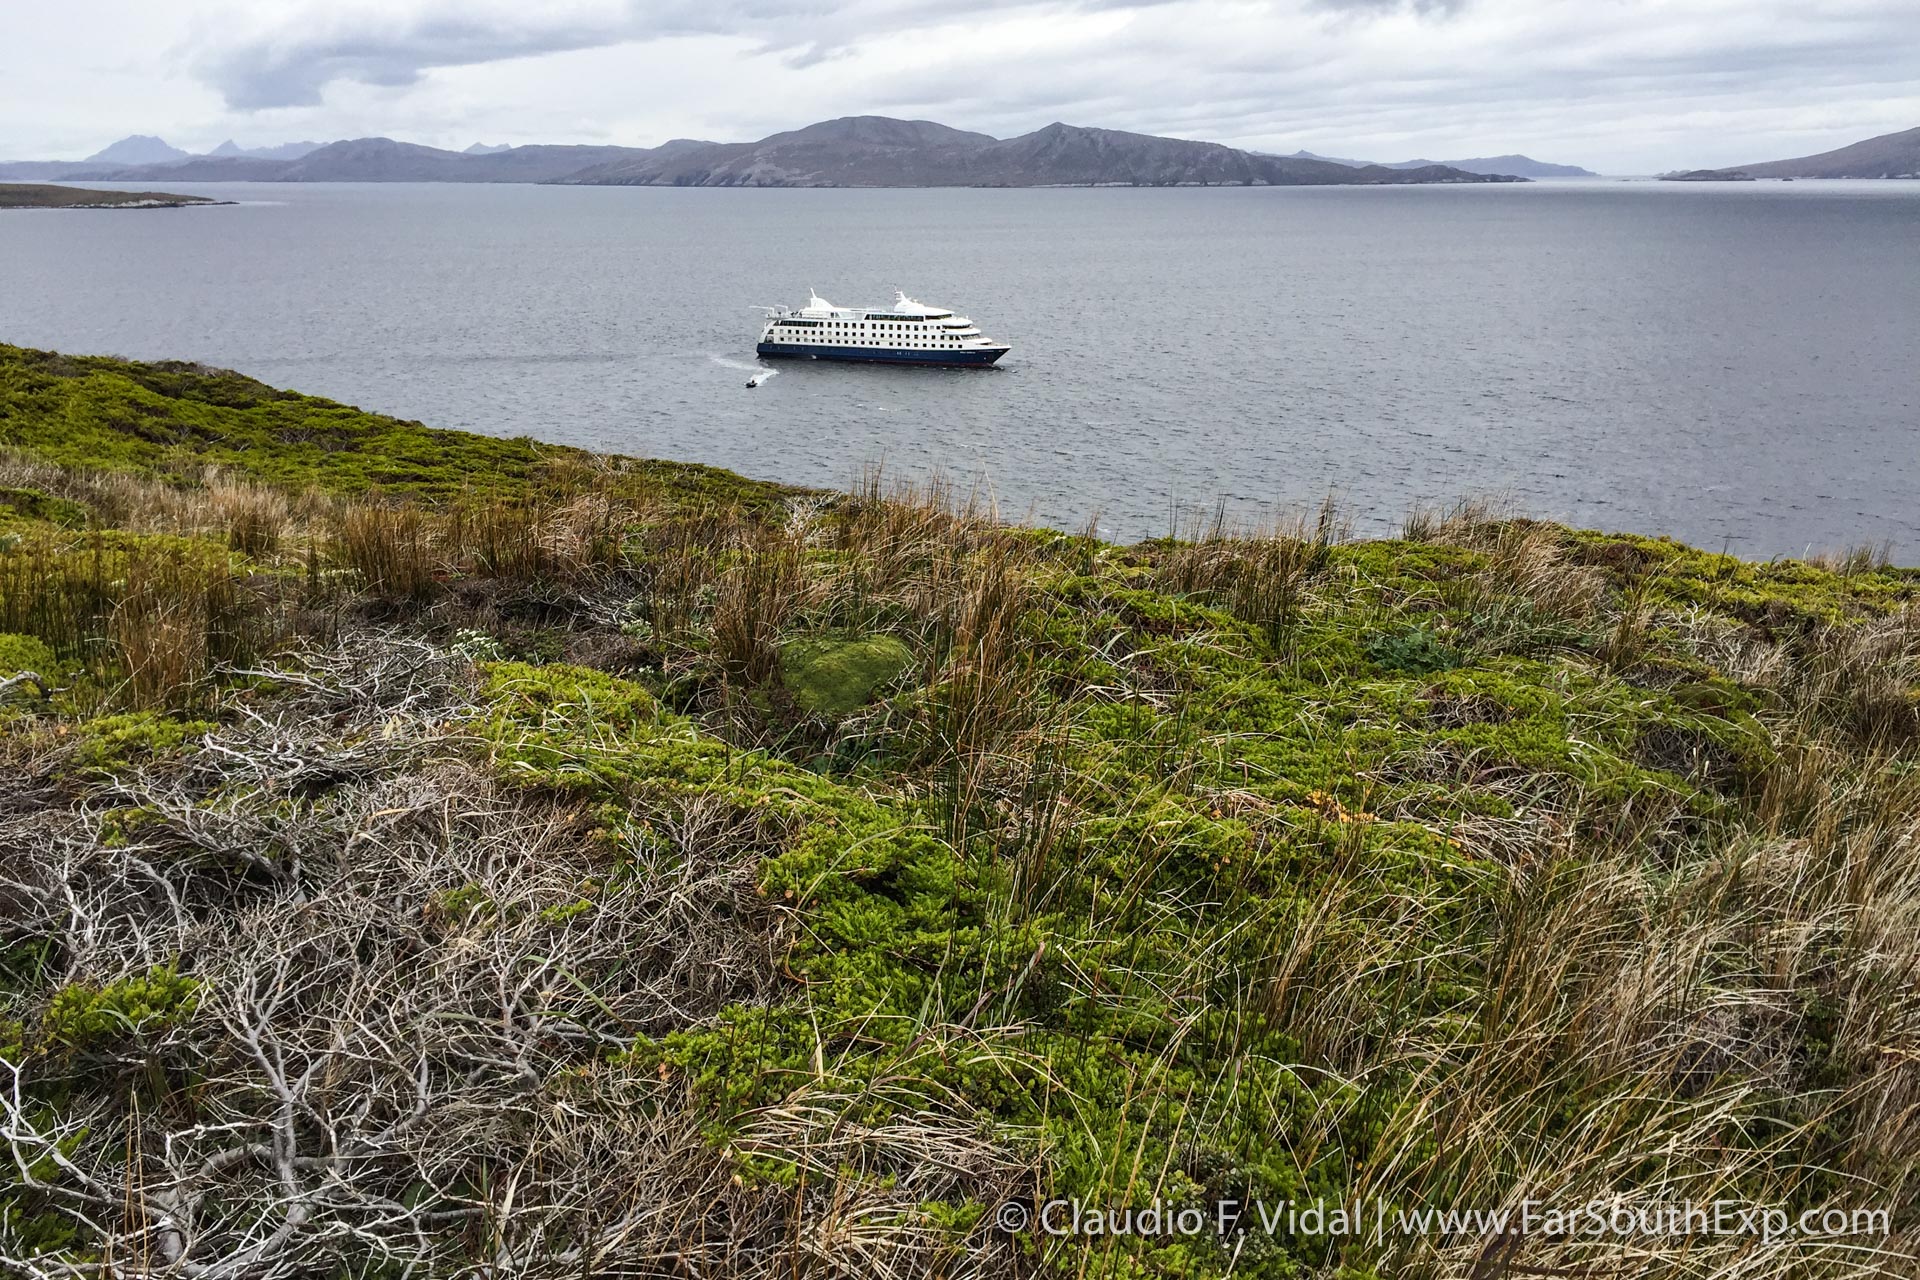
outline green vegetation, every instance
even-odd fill
[[[23,671],[44,674],[57,670],[57,660],[51,649],[43,642],[32,636],[13,634],[0,634],[0,677],[10,676]]]
[[[1635,1276],[1894,1276],[1913,1270],[1920,1075],[1920,574],[1868,553],[1754,565],[1661,540],[1569,530],[1472,508],[1413,516],[1399,540],[1346,540],[1334,513],[1245,536],[1218,528],[1133,547],[995,524],[945,492],[863,482],[837,496],[417,427],[210,372],[0,349],[0,496],[0,614],[0,671],[37,666],[0,706],[0,1060],[0,1118],[17,1184],[0,1187],[0,1260],[40,1275],[241,1259],[240,1275],[590,1274],[665,1256],[690,1275],[1436,1276],[1612,1273],[1619,1240],[1543,1233],[1055,1237],[995,1230],[1000,1202],[1074,1197],[1091,1209],[1324,1199],[1399,1209],[1736,1201],[1791,1210],[1888,1208],[1891,1235],[1636,1238]]]
[[[913,665],[913,655],[904,643],[891,635],[855,637],[813,636],[794,640],[781,650],[780,661],[783,678],[796,703],[805,710],[838,716],[850,714],[866,704],[878,689],[894,680]]]
[[[191,1013],[196,990],[195,980],[158,967],[144,975],[97,987],[81,982],[54,991],[42,1021],[42,1031],[50,1045],[63,1052],[81,1052],[105,1043],[123,1042],[183,1020]]]
[[[103,467],[190,484],[209,466],[228,467],[294,495],[311,488],[338,495],[378,494],[443,499],[474,492],[501,499],[520,499],[595,483],[602,467],[616,467],[621,485],[690,502],[713,500],[766,508],[791,491],[692,464],[599,458],[563,447],[439,430],[274,388],[232,372],[176,362],[142,364],[101,357],[77,357],[0,345],[0,445],[28,451],[38,459],[70,466]]]

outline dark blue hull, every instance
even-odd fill
[[[992,366],[1009,348],[1003,347],[951,350],[858,347],[762,342],[755,348],[759,357],[800,358],[831,361],[966,367]]]

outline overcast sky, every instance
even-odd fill
[[[128,133],[157,134],[186,149],[379,135],[442,146],[558,141],[652,145],[672,137],[743,140],[833,116],[870,113],[925,118],[1006,137],[1058,120],[1289,151],[1299,148],[1366,159],[1459,158],[1515,151],[1622,174],[1798,155],[1920,124],[1920,0],[1165,0],[469,0],[0,0],[0,159],[79,158]]]

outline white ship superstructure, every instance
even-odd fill
[[[966,366],[991,365],[1011,348],[985,337],[969,319],[942,308],[923,304],[899,292],[893,305],[885,308],[841,308],[814,294],[804,308],[766,307],[767,321],[756,350],[759,355],[827,360]]]

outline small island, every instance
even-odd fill
[[[0,209],[25,208],[115,209],[122,208],[177,208],[193,206],[225,205],[235,203],[203,197],[152,191],[123,191],[81,188],[49,184],[16,184],[0,183]]]

